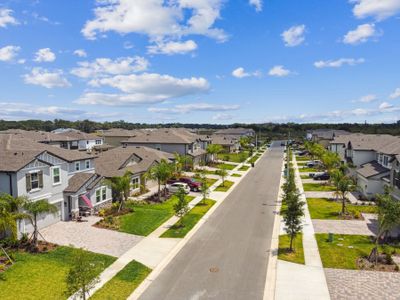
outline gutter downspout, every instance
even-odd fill
[[[7,173],[7,174],[9,178],[9,183],[10,195],[13,196],[14,196],[13,193],[12,178],[12,173]]]

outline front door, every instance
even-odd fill
[[[67,205],[68,219],[70,220],[72,217],[72,201],[71,196],[68,196]]]

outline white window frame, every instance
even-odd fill
[[[95,190],[95,196],[96,204],[103,202],[107,200],[107,187],[105,186],[101,186]],[[98,202],[98,198],[99,196],[99,200]]]
[[[140,177],[136,177],[132,178],[131,185],[132,183],[132,189],[135,190],[140,189]],[[137,187],[134,186],[137,184]]]
[[[90,161],[91,160],[85,160],[85,167],[86,169],[90,169],[91,166]]]
[[[102,144],[102,140],[101,139],[97,139],[96,141],[95,139],[95,144],[97,145],[101,145]]]
[[[97,188],[99,189],[96,189],[95,194],[96,203],[98,203],[102,202],[102,193],[101,188]],[[99,201],[98,199],[99,196]]]
[[[62,183],[61,178],[61,168],[58,166],[56,166],[51,168],[51,174],[53,186],[58,185],[60,185]],[[54,180],[55,175],[54,177],[54,170],[58,170],[59,174],[58,173],[59,180],[60,181],[56,182]]]
[[[30,176],[31,188],[30,192],[34,192],[40,190],[39,183],[39,176],[38,176],[40,171],[38,170],[33,171],[29,172]],[[37,183],[37,187],[35,188],[33,188],[33,185],[32,174],[36,174],[37,180],[36,179]]]
[[[74,170],[75,172],[80,171],[80,162],[78,161],[79,162],[75,162],[74,166]]]

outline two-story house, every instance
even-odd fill
[[[174,159],[174,155],[173,154],[142,146],[126,147],[121,146],[99,154],[95,161],[96,163],[96,173],[105,178],[109,179],[113,177],[122,176],[127,172],[131,172],[131,193],[134,194],[140,192],[142,188],[149,188],[157,184],[156,182],[146,179],[144,175],[153,165],[159,163],[162,159],[172,163]]]
[[[211,142],[208,137],[202,136],[192,133],[185,129],[181,128],[164,128],[162,129],[147,130],[144,134],[138,135],[122,141],[123,147],[140,146],[148,147],[173,154],[187,155],[192,157],[194,165],[209,162],[209,156],[206,150],[207,146]]]
[[[112,201],[111,189],[102,183],[101,177],[95,173],[94,159],[95,157],[84,152],[64,149],[39,143],[17,134],[0,134],[0,192],[7,193],[15,197],[24,196],[31,201],[44,199],[56,206],[58,210],[56,214],[44,214],[40,216],[38,222],[39,228],[45,227],[61,220],[66,221],[78,215],[80,210],[87,209],[94,210]],[[32,225],[27,219],[18,223],[19,233],[32,232]]]
[[[239,137],[235,136],[227,135],[218,135],[216,134],[211,136],[212,144],[216,144],[221,146],[222,148],[224,153],[231,153],[239,151],[240,147]]]
[[[242,128],[238,127],[240,128],[229,128],[217,130],[214,134],[219,135],[235,136],[239,138],[242,137],[253,137],[256,135],[254,129],[250,128]]]

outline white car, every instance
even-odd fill
[[[190,191],[190,186],[189,188],[188,184],[180,182],[177,182],[169,185],[167,185],[167,189],[171,192],[173,193],[177,193],[181,187],[185,192],[187,195]]]

